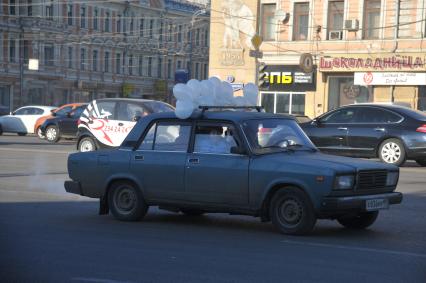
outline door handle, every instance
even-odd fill
[[[347,128],[345,127],[339,127],[338,130],[343,130],[347,131]]]
[[[194,164],[199,164],[199,159],[197,158],[190,158],[188,161],[189,163]]]
[[[121,123],[118,123],[118,126],[123,126],[125,124]]]
[[[144,156],[142,155],[135,155],[134,158],[135,160],[142,161],[144,160]]]
[[[386,130],[383,128],[375,128],[374,130],[376,131],[383,132]]]

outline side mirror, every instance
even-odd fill
[[[246,151],[241,147],[234,146],[230,148],[230,153],[233,154],[245,155],[246,153]]]
[[[316,118],[311,121],[311,125],[319,125],[320,123],[318,119]]]
[[[142,116],[136,115],[132,118],[132,121],[137,122],[141,117]]]
[[[52,111],[51,114],[54,118],[55,117],[57,116],[57,113]]]

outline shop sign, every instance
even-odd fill
[[[279,65],[267,65],[264,71],[267,75],[266,78],[269,82],[269,86],[262,88],[262,90],[279,91],[315,91],[316,89],[315,72],[316,74],[316,66],[314,66],[313,71],[314,72],[308,73],[303,72],[300,67],[295,65],[291,66]]]
[[[418,54],[416,55],[404,55],[382,56],[369,57],[367,56],[363,57],[363,55],[350,57],[346,56],[336,57],[320,57],[319,67],[321,72],[340,71],[411,71],[422,71],[426,70],[426,55],[422,54]]]
[[[426,85],[426,73],[419,73],[397,72],[356,72],[354,75],[354,84],[357,85]]]

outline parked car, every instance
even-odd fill
[[[216,212],[251,215],[273,223],[281,232],[288,234],[302,234],[310,232],[318,219],[337,219],[343,226],[360,229],[368,227],[375,221],[380,210],[402,201],[402,193],[395,192],[400,169],[393,165],[365,160],[329,155],[319,152],[299,126],[293,117],[261,112],[225,111],[209,112],[196,112],[186,120],[178,119],[173,112],[152,114],[140,119],[118,149],[70,154],[68,158],[68,172],[71,179],[63,184],[67,192],[100,199],[100,214],[107,214],[110,210],[115,218],[126,221],[139,220],[146,214],[149,206],[158,206],[163,209],[190,215],[200,215],[207,212]]]
[[[301,124],[302,128],[314,143],[321,151],[333,154],[355,157],[374,158],[380,158],[383,162],[400,166],[408,159],[412,159],[422,166],[426,166],[426,113],[401,106],[393,105],[367,104],[356,104],[341,107],[323,114],[311,122]]]
[[[34,126],[37,119],[50,113],[56,107],[44,106],[24,106],[7,115],[0,117],[0,135],[4,132],[15,133],[22,136],[34,133]]]
[[[70,104],[66,104],[59,107],[51,111],[48,115],[38,118],[36,122],[34,127],[34,131],[40,139],[45,139],[45,137],[42,133],[40,127],[44,122],[47,119],[49,119],[56,116],[64,116],[68,113],[75,109],[77,107],[83,104],[81,103],[72,103]]]
[[[110,148],[119,146],[133,127],[138,119],[149,114],[160,112],[167,112],[175,110],[172,106],[166,103],[154,100],[136,99],[114,98],[108,98],[104,99],[98,99],[91,102],[81,116],[78,127],[77,149],[80,151],[92,151],[101,148]]]
[[[76,138],[78,129],[78,122],[80,117],[82,113],[86,108],[87,104],[81,104],[69,112],[67,112],[63,115],[61,114],[55,113],[53,118],[47,119],[40,127],[41,134],[46,137],[46,140],[53,143],[58,142],[62,138],[71,139]]]

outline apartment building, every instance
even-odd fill
[[[174,81],[174,74],[177,69],[185,69],[189,71],[192,78],[202,79],[207,77],[208,68],[209,28],[208,12],[205,5],[187,1],[171,0],[107,1],[11,0],[0,0],[0,105],[8,107],[12,110],[22,105],[34,104],[57,105],[72,102],[86,102],[95,98],[118,97],[146,98],[169,101]],[[38,62],[38,68],[30,68],[30,62]]]
[[[366,102],[405,102],[417,109],[426,110],[426,0],[325,0],[319,1],[281,0],[218,0],[212,1],[211,24],[212,35],[210,55],[211,61],[210,70],[211,74],[234,80],[236,85],[255,81],[259,65],[265,65],[267,84],[261,84],[261,91],[259,101],[269,112],[298,114],[314,117],[342,105]],[[249,51],[255,48],[248,40],[255,34],[259,34],[263,39],[260,49],[263,53],[256,66],[256,59],[249,56]],[[313,71],[306,74],[300,65],[301,54],[309,54],[308,58],[312,57]],[[220,24],[214,21],[220,18]]]

